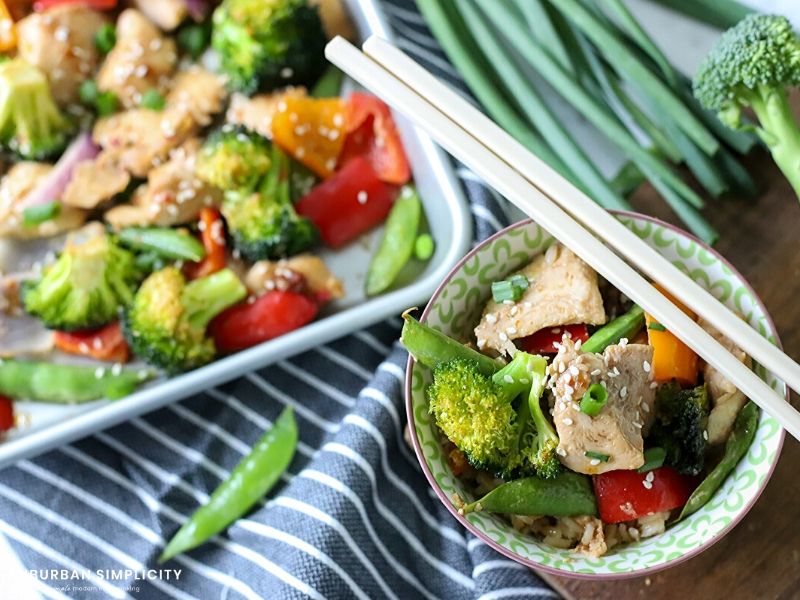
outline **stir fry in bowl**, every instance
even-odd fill
[[[492,295],[483,310],[470,343],[463,344],[405,314],[402,341],[413,357],[433,373],[424,393],[451,472],[465,483],[474,498],[452,498],[461,514],[482,511],[507,515],[513,527],[559,549],[573,549],[597,558],[614,546],[663,533],[671,524],[701,509],[749,448],[757,429],[759,410],[723,376],[649,315],[599,278],[593,270],[565,246],[555,243],[523,268],[491,286]],[[698,322],[749,367],[751,359],[701,318]]]
[[[426,261],[432,250],[423,212],[394,119],[385,103],[359,91],[340,97],[341,72],[326,67],[323,54],[326,37],[347,30],[333,2],[315,3],[305,0],[150,1],[46,0],[14,16],[0,9],[3,54],[0,64],[0,145],[4,160],[0,191],[0,274],[2,281],[0,348],[0,396],[64,403],[123,396],[158,373],[174,374],[201,367],[221,355],[242,350],[302,327],[346,293],[339,275],[330,271],[318,251],[342,248],[389,219],[367,279],[367,297],[393,288],[407,263]],[[64,356],[81,357],[78,363],[61,360]]]

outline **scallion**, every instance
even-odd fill
[[[580,411],[592,417],[597,416],[608,401],[608,392],[605,387],[597,383],[590,386],[583,396],[580,405]]]
[[[649,331],[650,330],[659,331],[666,331],[666,329],[663,325],[656,321],[652,321],[648,326]]]
[[[95,106],[98,116],[109,116],[117,112],[120,104],[117,95],[113,92],[107,91],[98,94],[95,100]]]
[[[598,460],[602,462],[608,462],[610,459],[610,455],[598,452],[592,451],[585,451],[585,457]]]
[[[54,219],[58,217],[61,211],[62,206],[60,202],[56,201],[52,201],[47,203],[29,207],[23,210],[23,222],[26,227],[32,227]]]
[[[141,107],[157,111],[161,110],[165,107],[166,101],[164,97],[157,89],[151,88],[146,91],[141,97],[140,104]]]
[[[495,282],[492,283],[492,297],[495,302],[500,303],[507,301],[518,301],[522,296],[524,292],[529,286],[529,281],[525,276],[518,274],[509,279]]]
[[[645,473],[661,467],[664,463],[666,456],[666,452],[664,448],[660,447],[654,447],[644,450],[644,457],[645,463],[636,470],[640,473]]]
[[[108,54],[113,49],[116,44],[117,39],[116,36],[116,30],[113,24],[107,23],[99,28],[95,34],[94,39],[94,43],[97,49],[103,54]]]

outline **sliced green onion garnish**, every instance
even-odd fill
[[[610,455],[592,451],[585,451],[585,457],[598,460],[602,462],[608,462],[610,459]]]
[[[140,107],[158,111],[163,109],[166,103],[166,101],[164,97],[158,90],[151,88],[142,95],[140,102]]]
[[[116,44],[116,31],[114,26],[107,23],[100,27],[100,28],[96,33],[94,37],[94,42],[97,49],[103,54],[108,54],[113,49]]]
[[[529,286],[529,281],[524,275],[516,275],[508,280],[504,280],[492,283],[492,294],[494,301],[500,303],[506,301],[517,301],[522,297],[523,293]]]
[[[98,94],[95,100],[95,105],[98,116],[108,116],[117,112],[119,108],[119,100],[116,94],[110,91],[106,91]]]
[[[595,383],[590,386],[583,396],[580,404],[580,408],[582,412],[592,417],[597,416],[605,405],[608,398],[608,391],[602,385]]]
[[[660,331],[666,331],[666,328],[661,324],[656,321],[652,321],[649,325],[648,328],[649,330]]]
[[[96,104],[99,93],[97,83],[91,79],[87,79],[80,84],[79,91],[79,97],[82,102],[87,105],[92,106]]]
[[[426,261],[430,259],[434,252],[435,248],[434,242],[432,236],[426,233],[418,236],[415,242],[414,252],[417,259],[422,261]]]
[[[57,201],[52,201],[47,203],[25,208],[23,211],[23,222],[25,226],[35,226],[58,217],[61,211],[61,203]]]
[[[660,447],[653,447],[645,450],[644,455],[645,462],[641,467],[637,469],[637,472],[642,473],[648,472],[663,466],[666,456],[666,452],[664,448]]]

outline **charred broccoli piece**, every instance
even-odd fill
[[[136,285],[140,279],[140,273],[133,254],[122,248],[107,234],[92,237],[81,243],[68,243],[54,264],[47,268],[39,280],[26,283],[22,289],[22,302],[26,312],[41,319],[48,328],[66,331],[98,328],[116,319],[120,308],[128,305],[133,299]]]
[[[7,150],[27,160],[44,160],[60,153],[66,146],[73,130],[72,123],[61,112],[54,100],[45,74],[36,67],[19,58],[0,63],[0,143]]]
[[[759,123],[754,129],[770,150],[775,161],[800,197],[800,130],[789,103],[788,89],[800,84],[800,37],[794,31],[786,17],[754,14],[745,18],[722,36],[707,56],[694,77],[694,93],[703,106],[718,113],[721,120],[730,127],[736,129],[743,127],[742,110],[749,107],[756,113]]]
[[[706,437],[709,409],[709,400],[706,386],[702,385],[691,389],[682,390],[677,383],[673,382],[662,386],[657,390],[656,405],[658,417],[648,438],[649,445],[661,446],[666,451],[665,464],[674,468],[680,473],[688,475],[699,475],[704,468],[707,445]]]
[[[256,191],[232,191],[226,192],[221,209],[234,247],[244,259],[250,262],[266,259],[279,259],[302,252],[314,244],[317,239],[317,232],[314,226],[308,219],[297,214],[291,201],[290,192],[290,163],[288,158],[277,146],[273,146],[269,171]]]
[[[124,312],[122,322],[124,335],[134,353],[149,364],[163,369],[169,373],[177,373],[193,369],[210,362],[216,354],[215,342],[205,333],[209,322],[222,311],[242,300],[248,293],[239,279],[230,269],[224,269],[213,274],[187,283],[182,273],[176,267],[166,267],[150,275],[142,284],[135,296],[132,305]]]
[[[440,429],[465,455],[470,464],[477,468],[490,471],[504,478],[536,473],[542,476],[554,476],[558,471],[560,465],[550,462],[555,456],[550,434],[556,435],[540,410],[539,403],[544,385],[544,373],[545,359],[519,351],[512,361],[491,376],[484,375],[477,361],[459,357],[441,362],[434,369],[434,382],[428,389],[429,407]],[[522,393],[527,395],[516,400]]]
[[[222,71],[228,76],[230,88],[247,93],[252,93],[259,89],[272,89],[293,84],[309,85],[315,81],[325,68],[324,51],[326,40],[318,9],[306,0],[224,0],[213,15],[212,45],[221,57]]]
[[[195,172],[199,178],[212,185],[226,191],[253,191],[265,175],[269,172],[271,164],[271,144],[268,139],[241,126],[225,125],[207,138],[198,155]]]

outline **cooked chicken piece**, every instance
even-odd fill
[[[218,204],[221,200],[222,193],[216,188],[208,186],[194,175],[195,159],[200,146],[200,140],[192,139],[172,153],[168,161],[162,165],[151,170],[148,177],[148,182],[137,189],[131,203],[114,207],[105,214],[105,219],[116,229],[128,226],[139,225],[171,226],[196,220],[203,206]]]
[[[94,37],[99,28],[107,22],[105,16],[100,13],[83,6],[73,4],[56,6],[43,12],[34,12],[17,23],[19,56],[42,70],[48,77],[55,100],[62,106],[78,102],[78,90],[82,82],[90,77],[97,67],[99,54],[94,43]]]
[[[703,368],[704,379],[707,386],[712,403],[712,408],[709,415],[707,431],[709,444],[714,445],[724,443],[730,434],[737,415],[747,401],[746,396],[740,391],[722,374],[709,364],[705,364]],[[753,366],[749,356],[703,318],[698,318],[698,324],[717,340],[726,349],[741,362],[749,368]]]
[[[226,120],[231,123],[242,125],[268,138],[272,139],[271,124],[273,117],[279,110],[279,103],[287,97],[305,97],[307,93],[305,87],[290,87],[268,94],[263,94],[250,97],[237,93],[232,96],[230,105],[226,115]]]
[[[124,169],[118,166],[112,156],[104,151],[95,159],[83,161],[76,166],[71,179],[64,193],[62,201],[66,205],[87,209],[93,209],[118,195],[126,190],[131,180],[130,174]]]
[[[200,68],[193,68],[176,75],[172,89],[167,96],[165,110],[134,109],[100,119],[94,125],[93,140],[110,154],[118,165],[138,177],[146,177],[151,169],[166,160],[169,153],[210,123],[212,115],[222,110],[226,94],[222,78]]]
[[[344,291],[341,281],[330,272],[324,262],[317,256],[309,254],[302,254],[290,258],[277,261],[259,261],[252,266],[245,276],[245,284],[252,293],[258,295],[272,289],[280,289],[282,281],[292,281],[291,273],[302,275],[311,293],[328,295],[332,299],[338,299],[344,297]]]
[[[26,239],[48,237],[80,226],[85,221],[86,213],[79,209],[64,206],[57,217],[35,226],[25,226],[23,220],[23,210],[22,201],[51,170],[52,166],[48,164],[32,162],[20,162],[13,166],[0,181],[0,237],[19,239]]]
[[[165,91],[177,60],[175,42],[167,37],[140,12],[134,9],[127,9],[120,14],[117,23],[117,42],[102,65],[97,77],[98,88],[102,91],[111,91],[115,93],[124,107],[130,109],[138,106],[142,94],[151,89]]]
[[[602,298],[598,286],[597,274],[570,250],[562,245],[554,243],[544,254],[537,257],[519,272],[531,282],[518,302],[497,303],[493,299],[488,302],[480,322],[475,329],[478,347],[482,349],[489,348],[512,355],[517,351],[512,340],[530,335],[544,328],[573,324],[589,324],[598,325],[607,322]]]
[[[574,471],[587,474],[597,474],[612,470],[637,468],[644,464],[643,445],[643,431],[649,427],[654,416],[655,388],[651,387],[652,379],[651,365],[653,352],[651,346],[630,344],[609,346],[602,355],[581,352],[575,348],[573,341],[565,337],[558,354],[549,368],[551,383],[555,396],[554,421],[560,441],[557,451],[563,464]],[[582,412],[579,403],[590,386],[597,382],[608,390],[608,400],[597,416],[592,417]],[[585,455],[587,451],[606,455],[610,458],[605,462]]]
[[[133,0],[133,5],[138,9],[151,21],[163,30],[167,31],[171,31],[177,28],[186,18],[188,14],[187,3],[183,0]]]
[[[337,36],[341,36],[352,41],[356,39],[355,31],[351,22],[347,11],[343,4],[342,0],[312,0],[310,4],[319,6],[319,11],[324,30],[327,38],[331,39]]]

